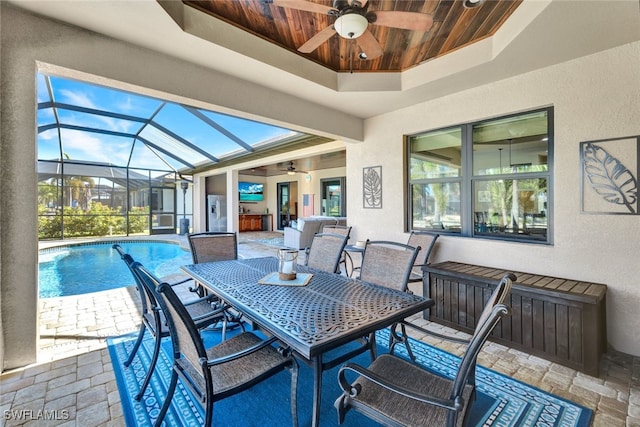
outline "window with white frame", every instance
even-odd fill
[[[553,123],[553,107],[430,131],[408,136],[406,140],[407,166],[407,230],[432,230],[447,234],[486,238],[494,238],[542,243],[551,243]]]

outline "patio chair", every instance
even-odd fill
[[[118,252],[132,274],[134,278],[141,302],[141,323],[138,335],[132,350],[124,364],[125,368],[130,366],[144,338],[147,329],[154,339],[154,349],[145,379],[135,399],[139,401],[142,397],[149,383],[159,355],[162,338],[169,337],[169,331],[166,325],[165,317],[158,303],[158,297],[155,289],[147,287],[136,273],[134,267],[140,264],[124,251],[120,245],[114,244],[113,248]],[[198,329],[202,329],[219,322],[224,318],[224,311],[227,307],[214,308],[210,297],[192,298],[185,305],[189,314],[193,319]]]
[[[141,266],[136,266],[138,273],[150,286],[157,286],[160,294],[160,302],[166,314],[173,345],[173,361],[172,374],[166,397],[154,426],[161,425],[171,402],[179,377],[185,386],[189,388],[205,408],[205,426],[212,426],[214,402],[244,391],[287,368],[291,371],[291,389],[290,393],[292,425],[297,427],[297,390],[298,368],[297,363],[289,350],[275,347],[276,341],[274,337],[264,340],[250,332],[244,332],[210,348],[206,348],[194,322],[170,285],[159,282]]]
[[[209,262],[229,260],[233,260],[238,258],[237,241],[237,236],[235,232],[203,232],[187,234],[187,238],[189,243],[193,259],[194,264]],[[202,285],[197,284],[195,290],[202,297],[206,292]]]
[[[413,247],[402,243],[387,241],[367,241],[363,255],[360,270],[360,279],[369,282],[405,292],[411,292],[408,288],[409,278],[417,256],[421,249],[421,246]],[[396,323],[389,328],[393,331],[396,329]],[[406,345],[410,352],[408,341],[406,339]],[[403,334],[407,331],[401,326]]]
[[[202,232],[200,233],[192,233],[187,235],[194,263],[194,264],[238,259],[237,233],[233,232]],[[223,334],[223,339],[225,338],[226,330],[230,328],[234,328],[239,326],[243,327],[242,318],[242,314],[229,307],[224,323],[222,325]],[[202,285],[198,283],[195,288],[195,292],[202,296],[208,292]]]
[[[349,240],[352,227],[350,226],[336,224],[334,225],[325,225],[322,230],[322,233],[337,234],[344,235],[347,237],[346,242]],[[342,269],[340,266],[344,266],[345,274],[347,274],[346,262],[346,258],[350,256],[347,251],[343,251],[340,258],[337,271],[339,273],[341,273]]]
[[[415,361],[415,357],[410,347],[406,327],[409,327],[422,333],[436,337],[445,340],[462,344],[469,344],[469,340],[444,334],[441,334],[419,326],[407,321],[404,321],[392,326],[391,330],[389,346],[390,352],[393,354],[395,346],[400,343],[404,344],[411,359]],[[489,317],[492,309],[497,305],[505,303],[510,293],[512,287],[512,283],[518,278],[512,273],[504,275],[488,298],[481,313],[477,318],[475,330],[477,332],[482,325],[485,319]]]
[[[470,381],[470,377],[474,376],[477,357],[487,338],[501,319],[509,313],[509,308],[501,303],[491,308],[486,318],[480,322],[452,379],[439,376],[420,365],[391,354],[381,355],[367,368],[350,362],[339,369],[338,380],[343,393],[335,402],[339,423],[342,424],[348,411],[353,409],[383,425],[439,426],[458,427],[464,424],[475,395],[475,381]],[[347,379],[357,376],[355,380]]]
[[[439,234],[430,232],[412,231],[410,234],[407,244],[414,247],[419,246],[422,248],[418,254],[409,279],[410,283],[423,281],[423,272],[422,267],[429,264],[429,259],[437,241]]]
[[[199,263],[238,259],[237,240],[237,234],[234,232],[202,232],[200,233],[192,233],[187,235],[193,258],[194,263]]]
[[[360,270],[360,279],[369,282],[395,289],[402,291],[407,291],[408,281],[418,253],[422,248],[419,246],[415,247],[396,242],[388,241],[367,241],[363,255]]]
[[[340,273],[340,262],[342,258],[343,251],[347,241],[348,237],[345,235],[325,233],[317,233],[313,239],[310,248],[306,250],[306,265],[313,268],[332,273]]]

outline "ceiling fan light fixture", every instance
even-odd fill
[[[469,8],[473,8],[479,6],[485,0],[465,0],[463,4],[464,7]]]
[[[289,175],[295,175],[295,171],[291,170],[290,170],[286,173]]]
[[[354,39],[359,37],[366,31],[369,22],[366,17],[357,13],[348,13],[338,17],[334,24],[334,28],[341,37],[348,39]]]

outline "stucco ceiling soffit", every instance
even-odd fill
[[[198,10],[175,1],[157,1],[184,32],[215,44],[232,52],[238,53],[272,67],[318,84],[328,89],[337,90],[337,73],[288,51],[240,29],[221,20],[216,19]]]

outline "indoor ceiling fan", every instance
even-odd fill
[[[305,171],[297,170],[294,166],[294,165],[293,161],[290,161],[287,169],[285,169],[280,171],[287,172],[288,175],[293,175],[296,173],[303,173],[305,174],[309,172]]]
[[[317,13],[327,14],[336,18],[335,22],[317,33],[297,49],[302,53],[311,53],[337,33],[342,37],[348,39],[355,39],[358,45],[364,53],[358,56],[362,59],[374,59],[379,57],[384,53],[381,46],[368,28],[369,24],[416,31],[427,31],[431,28],[433,21],[432,16],[421,13],[401,11],[368,11],[368,0],[333,0],[333,7],[331,7],[306,0],[273,0],[273,4],[280,7],[288,8]]]

